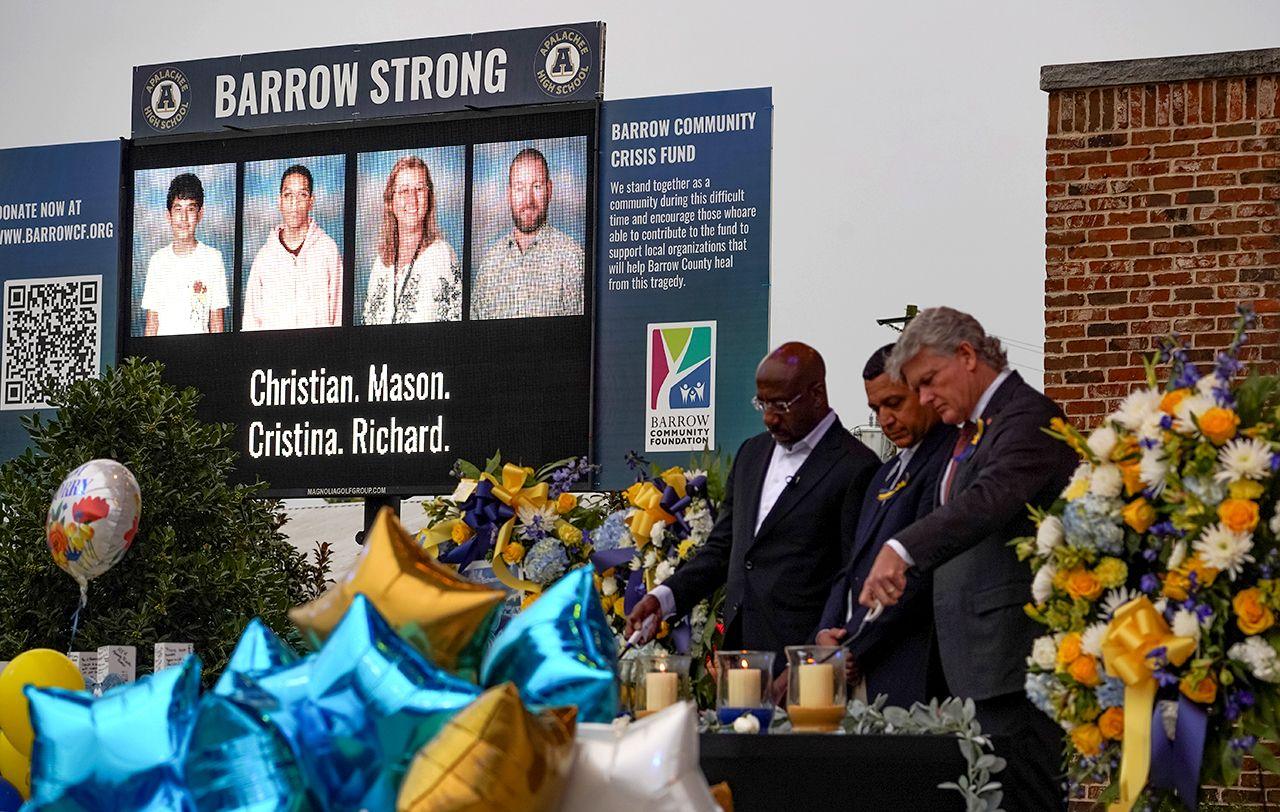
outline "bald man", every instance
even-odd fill
[[[726,628],[724,647],[776,651],[775,674],[785,666],[784,647],[813,640],[830,588],[849,552],[840,525],[856,526],[858,505],[880,460],[844,428],[828,404],[824,363],[817,350],[795,341],[781,346],[761,361],[756,374],[757,394],[752,403],[761,413],[766,431],[745,441],[735,456],[720,514],[706,544],[688,564],[636,604],[628,618],[628,637],[651,616],[680,618],[721,586],[727,586],[723,612]],[[858,498],[845,500],[850,488],[858,491]]]

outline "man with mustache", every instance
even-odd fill
[[[509,170],[508,200],[514,228],[488,251],[476,276],[471,299],[471,318],[492,319],[582,315],[584,307],[584,254],[582,248],[573,238],[546,222],[553,189],[545,156],[537,149],[525,148],[514,157]]]

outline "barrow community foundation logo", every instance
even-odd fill
[[[716,321],[652,324],[647,325],[646,451],[677,451],[714,450]]]
[[[161,132],[171,131],[183,121],[190,109],[190,85],[182,71],[172,67],[165,67],[155,71],[144,85],[141,102],[145,119],[150,127]]]
[[[587,39],[575,29],[562,29],[547,36],[539,47],[535,59],[535,68],[537,81],[542,90],[549,95],[558,97],[574,95],[586,83],[590,70],[589,59],[590,49]]]

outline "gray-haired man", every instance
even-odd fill
[[[877,556],[859,599],[862,605],[895,604],[904,592],[908,568],[933,574],[935,623],[940,660],[951,694],[974,699],[983,731],[1012,740],[1009,771],[1003,776],[1007,809],[1045,810],[1066,808],[1060,777],[1061,733],[1054,722],[1031,705],[1024,693],[1025,661],[1039,628],[1022,611],[1030,596],[1031,573],[1008,545],[1009,539],[1034,533],[1026,505],[1048,506],[1059,496],[1076,463],[1074,452],[1042,431],[1061,410],[1009,369],[1003,348],[971,315],[943,307],[925,310],[908,325],[889,359],[889,372],[918,391],[921,404],[934,407],[946,423],[961,426],[961,434],[940,478],[938,509],[894,535]]]

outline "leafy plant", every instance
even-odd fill
[[[104,645],[136,645],[140,674],[150,671],[155,642],[191,642],[203,662],[206,683],[221,670],[247,621],[258,616],[285,639],[300,643],[285,614],[291,606],[313,598],[324,582],[323,561],[313,566],[282,537],[278,502],[259,499],[265,484],[233,485],[228,480],[235,461],[231,425],[202,423],[195,415],[199,394],[193,389],[177,391],[162,381],[162,365],[130,359],[99,378],[52,388],[48,398],[56,413],[51,419],[23,418],[35,446],[0,468],[0,659],[8,659],[29,648],[92,650]],[[134,472],[143,494],[139,533],[123,562],[90,583],[87,606],[80,612],[77,635],[72,640],[72,619],[80,598],[77,584],[55,565],[44,541],[44,524],[51,496],[69,470],[95,457],[116,459]]]

